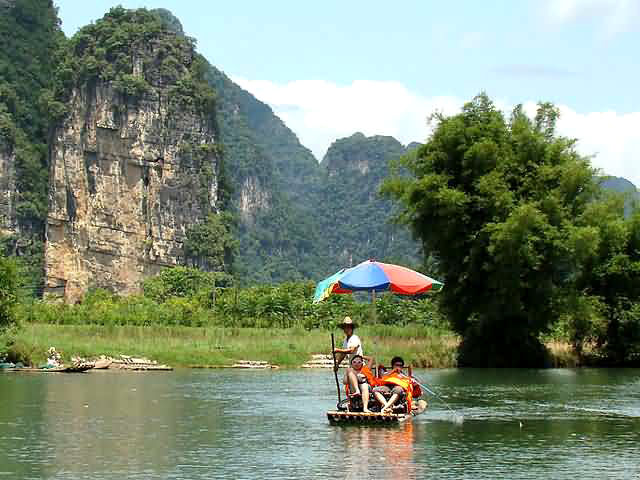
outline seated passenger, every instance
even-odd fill
[[[370,413],[369,406],[370,389],[377,385],[376,379],[372,372],[371,368],[374,368],[374,361],[372,357],[366,357],[367,365],[364,364],[365,357],[358,355],[354,355],[351,360],[351,368],[346,372],[345,379],[346,389],[350,398],[361,397],[363,408],[363,412]]]
[[[391,413],[393,410],[393,406],[406,400],[407,406],[407,413],[411,412],[413,397],[419,397],[422,393],[420,389],[415,383],[412,378],[403,373],[404,361],[401,357],[396,356],[391,360],[392,371],[377,380],[379,385],[372,390],[376,399],[380,404],[382,413]]]

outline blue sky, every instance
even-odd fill
[[[391,134],[405,143],[425,140],[431,130],[425,119],[435,109],[454,114],[464,102],[483,89],[504,109],[523,102],[532,110],[537,100],[552,101],[562,108],[561,133],[578,138],[581,153],[597,155],[592,162],[610,174],[626,176],[640,186],[640,165],[636,168],[634,159],[640,160],[640,65],[636,53],[640,40],[640,0],[451,1],[405,1],[395,4],[374,0],[305,2],[297,1],[156,1],[56,0],[65,33],[71,36],[80,27],[101,17],[111,6],[168,8],[180,19],[187,34],[197,39],[198,50],[212,63],[273,108],[320,159],[333,139],[361,130],[366,134]]]

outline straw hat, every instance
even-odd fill
[[[349,316],[345,316],[343,320],[339,325],[340,327],[351,326],[356,329],[357,325]]]

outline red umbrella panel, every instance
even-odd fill
[[[423,274],[402,266],[367,260],[354,267],[342,270],[318,283],[314,297],[314,302],[319,302],[326,298],[332,293],[351,293],[355,291],[391,291],[397,294],[410,295],[422,294],[428,291],[440,291],[444,284]]]

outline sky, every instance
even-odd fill
[[[505,113],[520,102],[532,113],[538,101],[551,101],[560,108],[559,133],[576,139],[579,152],[592,157],[592,164],[605,174],[625,177],[640,187],[640,64],[636,53],[640,42],[640,0],[525,0],[459,1],[407,0],[393,4],[377,0],[328,0],[309,2],[294,0],[221,2],[216,0],[55,0],[66,36],[70,36],[83,26],[102,17],[112,6],[166,8],[180,19],[186,34],[196,39],[198,51],[241,86],[268,104],[320,161],[333,141],[359,131],[367,135],[392,135],[405,144],[427,140],[432,127],[427,118],[436,111],[453,115],[478,92],[485,91]]]

